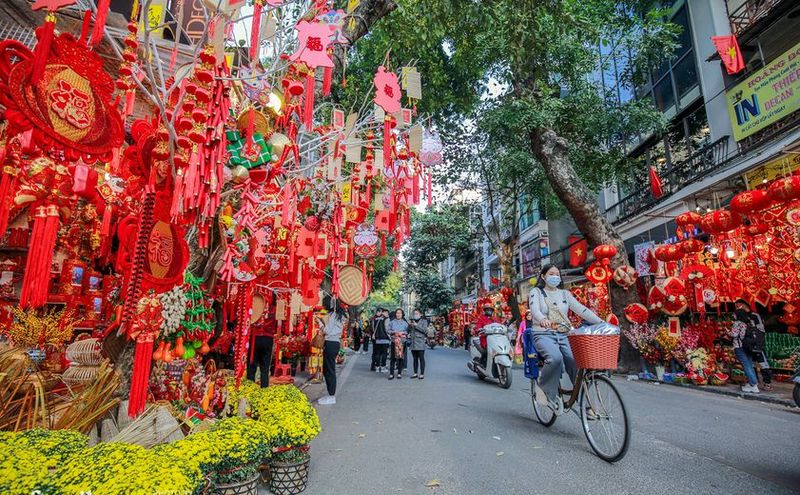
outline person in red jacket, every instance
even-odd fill
[[[480,333],[479,337],[483,355],[486,351],[487,341],[486,335],[481,331],[483,327],[492,323],[498,323],[499,319],[494,316],[494,308],[490,302],[485,302],[482,307],[483,312],[477,319],[475,329]]]

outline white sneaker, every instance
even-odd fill
[[[752,385],[746,384],[741,387],[742,392],[747,393],[759,393],[760,391],[757,385]]]
[[[318,404],[323,405],[331,405],[336,404],[336,400],[335,396],[324,396],[318,400]]]

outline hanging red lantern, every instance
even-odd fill
[[[601,244],[594,248],[593,251],[594,256],[597,260],[601,260],[607,264],[609,260],[617,254],[617,250],[616,246],[609,244]]]
[[[658,246],[655,250],[655,258],[660,261],[665,262],[671,262],[678,261],[683,258],[684,252],[682,248],[675,244],[666,245]]]
[[[680,228],[687,230],[694,230],[695,226],[699,224],[701,220],[701,215],[697,213],[692,211],[688,211],[679,215],[675,218],[676,225]]]
[[[765,209],[770,203],[770,197],[765,190],[755,189],[754,190],[744,191],[734,196],[731,201],[730,206],[731,211],[741,214],[750,214]]]
[[[700,223],[701,228],[706,232],[713,234],[717,234],[726,232],[738,227],[741,223],[741,216],[733,213],[727,210],[715,210],[702,216]]]
[[[793,175],[791,176],[775,180],[768,186],[768,194],[770,198],[775,201],[785,202],[800,198],[800,176]]]
[[[705,245],[703,242],[697,239],[692,238],[681,241],[679,245],[683,252],[689,255],[698,253],[704,249]]]

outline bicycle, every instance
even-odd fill
[[[610,379],[610,373],[604,369],[589,369],[579,368],[572,390],[565,390],[560,387],[558,400],[562,402],[564,412],[573,412],[580,417],[584,432],[591,448],[602,459],[610,463],[619,461],[626,455],[630,442],[630,426],[626,408],[621,395]],[[536,399],[537,378],[531,378],[531,397],[536,418],[545,427],[551,427],[558,417],[553,409],[546,405],[539,404]],[[541,362],[536,355],[537,366],[541,368]],[[577,404],[577,409],[572,408]]]

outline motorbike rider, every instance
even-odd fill
[[[558,398],[558,389],[562,371],[565,367],[573,383],[577,373],[575,361],[567,337],[571,325],[568,315],[569,310],[591,324],[597,324],[603,322],[596,314],[576,300],[571,292],[561,288],[562,281],[558,267],[550,265],[543,268],[539,283],[530,295],[529,306],[533,321],[532,329],[535,347],[544,361],[536,387],[536,399],[538,403],[549,406],[559,416],[563,411],[563,404]]]
[[[494,308],[491,302],[486,301],[482,306],[482,314],[477,319],[475,327],[475,330],[479,332],[479,341],[480,343],[482,360],[486,359],[487,338],[482,329],[486,326],[493,323],[498,323],[500,320],[494,316]]]

